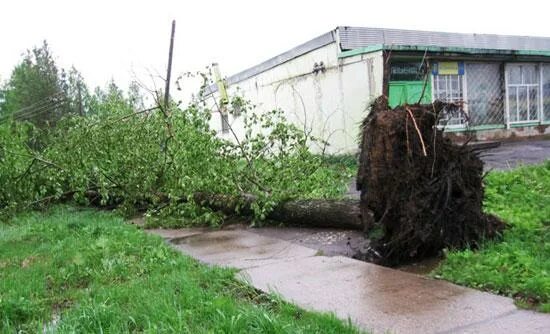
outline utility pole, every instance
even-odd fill
[[[164,103],[164,107],[168,113],[169,99],[169,95],[171,76],[172,59],[174,42],[175,28],[176,21],[174,19],[172,22],[171,35],[168,60],[167,72],[165,90]]]
[[[78,95],[79,111],[79,115],[82,116],[84,115],[83,112],[82,98],[81,91],[81,85],[79,81],[77,84],[78,91]]]

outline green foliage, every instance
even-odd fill
[[[434,274],[457,283],[516,297],[521,305],[535,307],[544,312],[550,312],[550,160],[544,164],[539,166],[523,167],[510,172],[492,172],[487,177],[485,209],[501,218],[509,224],[501,241],[486,242],[479,250],[451,251],[442,265]]]
[[[320,198],[337,197],[342,193],[349,175],[327,166],[321,157],[314,155],[308,151],[309,140],[305,134],[285,120],[281,111],[259,114],[243,101],[239,105],[245,131],[244,137],[230,141],[221,139],[208,127],[212,111],[202,105],[192,104],[183,110],[174,107],[168,112],[162,109],[135,112],[135,97],[128,97],[112,83],[105,91],[99,90],[90,98],[91,112],[86,116],[70,115],[60,120],[42,139],[44,149],[34,150],[29,145],[41,131],[29,124],[15,122],[0,126],[0,175],[4,187],[0,192],[0,210],[6,215],[21,209],[44,205],[57,201],[71,199],[80,204],[88,204],[114,206],[128,213],[137,209],[150,211],[151,215],[186,217],[182,224],[218,224],[223,217],[199,206],[191,200],[194,193],[203,192],[236,196],[247,193],[256,197],[253,207],[255,218],[261,220],[280,201],[297,198]]]
[[[82,211],[67,207],[58,207],[45,213],[26,213],[0,226],[0,332],[5,333],[100,333],[159,332],[183,333],[358,333],[357,329],[336,319],[333,315],[308,312],[286,303],[275,296],[261,294],[235,279],[233,270],[201,265],[189,257],[184,257],[158,237],[147,235],[113,214],[88,210]]]
[[[63,116],[69,113],[83,112],[88,94],[83,79],[76,69],[72,68],[68,71],[59,68],[48,45],[45,40],[42,46],[26,51],[20,64],[15,67],[8,81],[1,90],[0,111],[0,123],[11,117],[20,120],[28,120],[41,127],[53,124]]]

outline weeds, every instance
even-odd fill
[[[113,333],[145,332],[152,333],[167,332],[190,333],[220,332],[229,333],[358,333],[357,329],[331,315],[304,311],[273,296],[260,293],[234,278],[234,270],[205,266],[176,252],[157,237],[147,235],[111,213],[75,209],[70,207],[57,207],[45,213],[34,212],[20,215],[0,227],[0,332]]]
[[[550,312],[550,160],[539,166],[522,167],[511,172],[491,172],[486,179],[486,187],[485,210],[498,216],[508,223],[508,227],[505,231],[500,241],[485,242],[479,250],[450,251],[442,265],[433,274],[437,276],[464,285],[514,297],[520,306],[535,308],[543,312]]]

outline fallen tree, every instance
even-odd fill
[[[326,227],[346,229],[363,230],[365,220],[361,217],[359,201],[354,199],[309,199],[307,200],[297,200],[285,201],[278,204],[269,212],[266,218],[269,220],[275,221],[290,225],[313,227]],[[193,197],[194,201],[200,205],[205,206],[216,211],[220,211],[227,215],[231,215],[238,214],[244,216],[253,216],[253,211],[251,207],[256,200],[255,196],[250,195],[234,196],[206,193],[196,193]]]
[[[356,186],[361,192],[361,213],[372,213],[372,220],[364,221],[367,231],[377,231],[378,237],[372,237],[371,247],[375,251],[362,254],[371,260],[388,264],[393,264],[432,255],[445,248],[459,248],[477,245],[480,240],[495,237],[505,225],[495,217],[483,213],[483,163],[475,152],[467,145],[456,145],[443,136],[443,132],[438,128],[439,116],[444,110],[448,112],[460,112],[460,106],[437,102],[429,105],[407,105],[391,109],[385,97],[380,97],[373,104],[370,113],[363,122],[360,161]],[[373,259],[372,254],[378,254]]]

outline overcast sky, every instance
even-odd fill
[[[206,0],[196,1],[178,1],[158,0],[142,1],[88,0],[84,1],[2,0],[0,8],[0,79],[5,81],[25,50],[41,43],[44,38],[48,41],[60,65],[66,67],[73,65],[81,72],[90,86],[103,85],[112,78],[122,86],[126,86],[135,73],[141,81],[148,81],[147,71],[164,75],[172,18],[177,21],[174,61],[174,76],[182,72],[199,70],[213,62],[219,62],[224,77],[247,68],[332,29],[339,25],[364,26],[460,32],[545,36],[550,36],[549,12],[550,2],[524,0],[519,2],[491,1],[410,1],[383,0],[373,1],[300,1],[296,0],[256,1],[233,0],[229,1]]]

